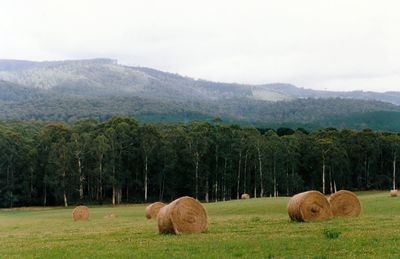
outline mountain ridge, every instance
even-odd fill
[[[0,79],[30,87],[50,89],[59,88],[68,89],[69,84],[79,85],[88,88],[92,87],[101,92],[105,90],[105,84],[115,90],[119,90],[123,93],[132,92],[141,96],[155,96],[167,87],[170,92],[170,96],[161,95],[161,98],[178,98],[182,93],[178,86],[185,86],[187,91],[192,92],[192,97],[186,94],[186,98],[203,99],[251,98],[256,100],[273,101],[292,100],[296,98],[347,98],[371,100],[378,100],[400,105],[400,92],[389,91],[381,93],[369,91],[329,91],[300,88],[291,84],[283,83],[261,84],[247,84],[216,82],[202,79],[196,79],[176,74],[145,67],[120,65],[116,59],[99,58],[95,59],[52,61],[43,61],[39,62],[22,60],[8,60],[0,59]],[[163,88],[158,87],[163,84]],[[95,94],[93,90],[90,94]]]
[[[153,122],[159,120],[187,120],[220,117],[232,123],[281,124],[287,123],[329,125],[332,120],[339,125],[340,118],[347,115],[347,125],[351,119],[369,118],[373,116],[361,116],[365,113],[378,112],[400,112],[400,92],[390,92],[382,93],[353,91],[349,92],[341,92],[323,91],[300,88],[290,84],[282,83],[255,85],[215,82],[187,77],[150,68],[120,65],[115,59],[90,59],[86,60],[49,61],[38,62],[15,60],[0,60],[0,108],[3,112],[0,119],[55,120],[71,120],[94,117],[101,120],[110,116],[118,114],[137,116]],[[360,122],[356,125],[365,125]]]

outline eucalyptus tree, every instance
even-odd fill
[[[95,138],[92,143],[90,152],[94,154],[96,163],[97,178],[96,199],[100,201],[102,203],[103,198],[104,194],[103,188],[104,182],[103,177],[104,179],[104,168],[105,158],[110,149],[109,141],[105,135],[101,132]]]
[[[254,168],[254,172],[253,193],[254,197],[257,197],[257,185],[259,184],[260,188],[260,194],[261,198],[264,194],[263,175],[263,158],[262,153],[263,155],[262,149],[265,144],[265,138],[256,128],[252,127],[245,128],[245,129],[249,137],[248,140],[248,145],[250,158],[254,158],[248,162],[253,162]],[[259,183],[256,182],[259,178]],[[258,178],[257,176],[258,173]]]
[[[369,129],[365,129],[359,132],[356,132],[355,137],[356,143],[360,158],[359,157],[361,164],[360,168],[364,171],[362,173],[364,181],[364,188],[368,190],[371,186],[371,170],[377,162],[377,154],[379,151],[378,143],[379,139],[376,133]]]
[[[209,146],[209,137],[211,129],[211,125],[206,122],[195,122],[190,123],[186,128],[187,132],[187,145],[192,161],[194,169],[195,187],[195,198],[198,199],[199,197],[199,186],[200,180],[199,178],[200,162],[208,152]],[[206,175],[206,190],[206,194],[208,191],[208,177]]]
[[[283,147],[283,153],[285,162],[286,182],[286,195],[288,196],[294,192],[295,178],[295,172],[298,166],[300,157],[300,138],[303,133],[299,132],[295,132],[294,134],[286,135],[282,136],[281,139]]]
[[[83,165],[83,158],[87,149],[90,144],[90,138],[88,133],[82,133],[74,131],[71,136],[70,142],[68,146],[69,146],[69,150],[72,154],[75,160],[76,168],[77,172],[77,176],[79,180],[79,196],[80,200],[84,200],[84,186],[85,176],[82,171]]]
[[[273,196],[276,197],[278,196],[278,184],[279,184],[277,180],[278,176],[278,165],[279,161],[283,158],[282,154],[284,154],[283,142],[274,131],[270,130],[269,131],[265,133],[265,142],[264,147],[265,153],[265,157],[269,158],[270,163],[272,170]]]
[[[111,164],[107,167],[110,168],[109,172],[110,180],[112,187],[112,204],[120,203],[121,199],[122,191],[122,181],[123,175],[120,173],[126,170],[125,165],[123,162],[123,158],[127,151],[129,146],[133,145],[135,141],[136,136],[137,132],[138,124],[134,119],[128,117],[116,116],[107,121],[104,126],[104,134],[108,141],[108,145],[109,147],[108,151],[109,156],[107,160]]]
[[[219,185],[219,172],[220,144],[220,139],[222,138],[221,125],[222,120],[220,118],[216,118],[213,120],[213,124],[211,128],[210,136],[209,138],[210,142],[209,144],[213,147],[210,147],[210,151],[212,148],[212,152],[214,155],[213,163],[214,165],[214,173],[211,178],[212,184],[212,192],[214,197],[214,201],[216,202],[218,201]],[[207,203],[209,199],[209,194],[208,185],[209,187],[208,176],[207,178],[207,182],[206,187],[207,185],[206,198]]]
[[[180,124],[176,125],[164,125],[161,127],[159,127],[160,139],[160,147],[158,150],[158,160],[161,165],[161,170],[158,181],[159,185],[159,195],[158,199],[163,200],[166,192],[169,192],[170,196],[174,197],[174,189],[177,185],[177,181],[179,177],[179,164],[183,165],[184,163],[183,159],[179,159],[179,154],[181,150],[185,149],[186,141],[186,133],[183,125]]]
[[[315,151],[319,153],[321,157],[322,167],[322,193],[325,194],[326,192],[326,169],[329,152],[330,152],[334,149],[336,130],[332,129],[328,129],[324,130],[321,130],[312,135]]]
[[[238,153],[237,178],[236,176],[236,199],[240,199],[240,195],[241,183],[245,183],[244,184],[245,187],[246,174],[247,158],[248,154],[247,143],[249,138],[249,134],[244,130],[237,126],[234,126],[233,129],[234,150]],[[242,173],[242,164],[245,164],[244,165],[244,173]],[[243,159],[245,159],[245,162],[243,163]],[[243,186],[243,191],[245,192],[244,188]]]
[[[43,204],[47,205],[47,195],[48,189],[52,190],[57,197],[57,186],[60,185],[62,190],[62,194],[64,206],[67,207],[68,205],[67,191],[68,179],[70,176],[70,171],[69,163],[71,158],[68,151],[67,144],[70,138],[71,132],[67,125],[60,123],[46,125],[40,133],[40,151],[45,163],[43,185],[44,183],[43,198]]]
[[[260,133],[253,127],[246,127],[241,129],[242,134],[244,134],[244,138],[243,149],[244,155],[243,160],[244,158],[243,165],[243,181],[242,179],[243,185],[243,191],[244,193],[248,193],[250,191],[251,187],[251,182],[250,184],[251,176],[251,168],[253,163],[255,162],[251,158],[256,157],[256,153],[254,151],[252,139],[253,138],[255,138],[251,136],[256,135]]]
[[[222,160],[222,166],[219,180],[220,184],[220,194],[221,200],[226,200],[228,193],[228,188],[230,177],[232,173],[232,169],[233,151],[235,144],[235,140],[233,134],[233,128],[229,125],[218,125],[219,129],[219,134],[217,139],[219,148],[219,156]]]
[[[71,177],[71,171],[69,165],[70,158],[67,145],[68,141],[68,136],[60,136],[57,142],[52,143],[50,149],[49,160],[49,164],[53,169],[57,176],[61,178],[58,182],[60,181],[63,193],[63,198],[64,206],[68,208],[68,203],[67,192],[68,184],[67,182],[69,177]]]
[[[12,128],[0,127],[0,147],[2,151],[0,154],[0,173],[1,177],[0,184],[0,190],[3,194],[0,201],[3,206],[14,207],[15,202],[19,202],[19,196],[22,188],[18,188],[19,182],[23,180],[21,164],[24,158],[26,150],[24,150],[25,142],[20,134],[14,131]]]
[[[160,138],[158,128],[154,125],[149,124],[145,124],[139,128],[139,132],[138,134],[140,141],[140,148],[142,156],[144,167],[144,201],[147,202],[148,198],[148,190],[149,170],[149,159],[151,156],[155,156],[155,152],[158,148],[160,144]]]
[[[396,188],[396,167],[398,160],[397,160],[400,153],[400,136],[399,134],[391,133],[393,134],[388,134],[383,137],[385,141],[389,143],[390,150],[391,154],[392,164],[392,187],[394,191]]]
[[[79,198],[82,202],[84,198],[84,187],[85,181],[87,184],[87,191],[88,195],[90,186],[89,181],[89,161],[87,161],[91,151],[91,147],[93,144],[93,134],[97,125],[97,122],[92,120],[83,120],[75,122],[72,126],[70,142],[68,144],[69,150],[74,158],[73,167],[77,179],[79,183]],[[83,172],[84,168],[87,168],[86,172]]]

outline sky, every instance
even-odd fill
[[[400,91],[400,1],[396,0],[251,0],[142,0],[13,0],[0,2],[0,59],[55,60],[94,58],[104,57],[116,59],[122,64],[149,67],[192,77],[222,82],[257,84],[281,82],[294,84],[300,87],[325,90],[345,90]]]

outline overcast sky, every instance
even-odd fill
[[[217,81],[260,84],[278,82],[290,83],[306,88],[336,90],[353,90],[358,89],[379,91],[400,90],[400,0],[369,0],[275,0],[239,0],[162,0],[158,1],[108,0],[12,0],[0,2],[0,58],[38,60],[51,60],[108,57],[116,59],[122,64],[145,66],[193,77]]]

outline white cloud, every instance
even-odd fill
[[[0,58],[44,60],[106,57],[117,58],[124,64],[147,66],[204,79],[232,82],[255,83],[286,82],[309,88],[339,90],[363,89],[380,91],[391,90],[400,90],[400,68],[400,17],[398,13],[400,5],[399,1],[338,0],[334,1],[314,0],[293,1],[285,0],[266,1],[258,0],[244,1],[220,0],[216,1],[208,0],[199,1],[183,0],[156,1],[92,0],[13,0],[0,3]]]

